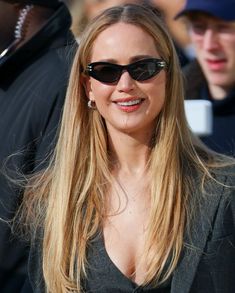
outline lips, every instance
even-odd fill
[[[124,101],[120,102],[122,101],[116,102],[116,103],[121,106],[131,106],[136,105],[142,102],[142,99],[137,99],[135,100]]]
[[[140,107],[144,100],[145,99],[139,98],[126,98],[124,99],[120,99],[113,102],[118,106],[118,108],[121,110],[125,112],[132,112],[137,111]]]
[[[213,71],[220,71],[224,69],[226,65],[227,62],[226,59],[206,59],[206,62],[209,69]]]

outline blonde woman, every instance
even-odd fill
[[[176,53],[160,16],[149,7],[131,4],[108,9],[94,19],[83,35],[73,66],[64,111],[59,138],[53,161],[44,173],[35,177],[25,196],[24,214],[33,234],[29,271],[29,279],[34,292],[62,293],[67,292],[169,292],[175,293],[235,292],[234,272],[235,260],[234,224],[235,220],[234,175],[233,161],[209,151],[195,138],[189,129],[185,117],[182,78]]]

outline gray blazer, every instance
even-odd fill
[[[171,293],[235,293],[235,189],[225,189],[222,185],[216,185],[216,189],[209,190],[211,194],[201,198],[201,203],[197,212],[197,216],[193,221],[191,231],[191,241],[186,235],[186,241],[191,247],[185,247],[182,257],[174,273],[172,281]],[[235,181],[231,182],[225,177],[223,181],[218,179],[226,184],[230,184],[235,185]]]
[[[185,246],[180,260],[172,278],[171,289],[171,293],[235,293],[235,189],[225,189],[222,185],[212,184],[209,190],[209,195],[203,195],[196,191],[194,196],[201,196],[200,204],[197,208],[196,215],[192,221],[190,232],[185,237]],[[35,245],[31,250],[29,265],[29,279],[34,291],[22,291],[22,293],[27,293],[31,292],[40,293],[45,292],[42,277],[40,261],[41,251],[40,253],[41,246]],[[224,176],[218,179],[221,182],[228,184],[228,178]],[[235,185],[235,179],[231,184]]]

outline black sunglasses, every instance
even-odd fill
[[[164,68],[167,66],[166,62],[160,59],[152,58],[143,59],[127,65],[120,65],[107,62],[97,62],[91,63],[87,66],[86,71],[88,75],[101,82],[108,83],[113,83],[118,82],[123,72],[123,71],[127,71],[134,80],[139,81],[144,81],[151,78],[156,75]]]

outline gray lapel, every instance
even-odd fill
[[[223,186],[218,186],[214,194],[203,199],[201,201],[200,207],[197,212],[197,216],[192,223],[191,236],[190,241],[188,236],[186,236],[185,244],[191,243],[191,248],[186,247],[183,252],[182,257],[173,275],[171,287],[171,293],[189,293],[196,273],[198,265],[207,241],[209,235],[212,229],[212,225],[215,214],[218,208],[221,197],[223,190]],[[194,195],[197,196],[197,194]]]

